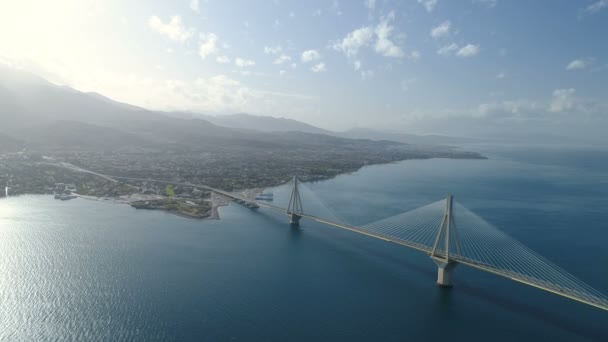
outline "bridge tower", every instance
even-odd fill
[[[450,193],[446,199],[446,210],[437,234],[431,254],[431,257],[438,267],[438,274],[437,285],[444,287],[452,287],[452,281],[451,276],[452,271],[457,265],[456,261],[450,259],[450,247],[452,240],[458,254],[461,254],[461,248],[456,225],[452,211],[453,197]],[[443,243],[443,250],[441,250],[440,243]]]
[[[290,218],[290,225],[298,226],[303,213],[303,209],[301,200],[298,188],[298,180],[297,176],[293,176],[293,186],[292,191],[287,209],[287,213]]]

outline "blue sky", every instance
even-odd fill
[[[87,1],[67,0],[48,2],[2,0],[0,15],[0,61],[38,73],[56,83],[66,84],[84,91],[96,91],[117,100],[153,109],[190,111],[217,115],[240,112],[294,118],[329,129],[342,130],[354,127],[370,127],[418,133],[440,133],[456,135],[483,135],[513,132],[517,134],[555,134],[602,137],[606,126],[608,87],[608,0],[570,1],[443,0],[261,1],[190,0],[160,1]]]

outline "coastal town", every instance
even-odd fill
[[[424,159],[438,157],[479,159],[484,157],[478,154],[457,150],[444,149],[432,151],[420,151],[405,145],[394,148],[385,144],[360,144],[356,153],[349,149],[326,150],[323,154],[313,150],[302,149],[294,153],[284,147],[266,151],[245,147],[228,149],[219,147],[212,152],[201,153],[188,150],[147,153],[130,153],[126,152],[51,150],[42,151],[25,149],[0,154],[0,185],[5,185],[5,191],[0,195],[41,194],[54,195],[57,200],[67,200],[77,197],[124,203],[138,209],[162,210],[186,217],[196,218],[219,217],[217,207],[227,204],[227,200],[221,196],[213,196],[211,189],[239,193],[252,199],[266,188],[283,184],[296,174],[303,182],[318,181],[355,171],[366,165],[387,163],[408,159]]]
[[[56,200],[69,200],[80,197],[85,199],[107,201],[127,204],[138,209],[153,209],[165,211],[189,218],[220,218],[216,207],[228,204],[227,199],[220,195],[214,194],[193,186],[178,186],[156,182],[138,181],[123,182],[86,172],[82,172],[65,166],[48,157],[32,157],[25,153],[19,153],[10,156],[4,155],[0,160],[0,184],[6,184],[0,196],[12,196],[24,194],[42,194],[53,195]]]

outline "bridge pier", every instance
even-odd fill
[[[298,226],[303,213],[303,209],[301,200],[298,188],[298,180],[297,176],[293,176],[293,186],[287,210],[287,213],[290,218],[290,225],[294,226]]]
[[[295,226],[299,226],[299,222],[301,218],[301,216],[296,214],[293,214],[293,213],[289,215],[290,217],[290,225]]]
[[[458,255],[462,255],[455,221],[452,212],[453,195],[449,194],[446,200],[446,210],[438,231],[430,256],[438,267],[438,275],[437,284],[442,287],[452,287],[452,270],[456,267],[457,263],[450,258],[450,246],[451,244],[455,245]],[[443,249],[441,246],[443,243]]]
[[[456,262],[449,261],[447,262],[441,259],[434,258],[432,257],[433,261],[435,262],[438,267],[438,273],[437,284],[441,287],[445,287],[450,288],[453,286],[452,279],[452,273],[453,269],[457,266]]]

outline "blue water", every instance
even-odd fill
[[[285,216],[264,210],[253,211],[233,204],[222,209],[222,221],[189,220],[158,211],[139,211],[124,205],[85,200],[57,201],[47,196],[25,196],[0,199],[0,341],[115,341],[202,341],[270,341],[349,340],[414,341],[444,338],[474,341],[548,340],[553,341],[608,341],[608,313],[529,287],[461,266],[455,269],[455,287],[448,291],[435,286],[436,268],[426,255],[392,244],[303,220],[300,230],[289,227]],[[460,203],[600,291],[608,293],[608,151],[548,149],[493,149],[484,150],[490,160],[416,160],[370,167],[323,182],[308,185],[324,204],[304,203],[304,210],[324,210],[353,224],[364,224],[436,201],[451,192]],[[278,198],[287,190],[284,186],[273,190]]]

